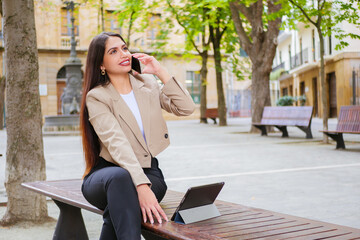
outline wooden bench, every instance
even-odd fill
[[[360,106],[342,106],[340,110],[340,114],[339,114],[337,126],[335,131],[321,131],[336,141],[336,149],[340,148],[345,149],[345,144],[343,138],[343,133],[356,134],[360,134]]]
[[[324,238],[345,239],[360,239],[360,229],[356,229],[348,227],[306,219],[261,209],[254,208],[218,200],[215,203],[221,214],[221,216],[203,221],[186,225],[170,222],[156,223],[152,224],[148,223],[142,223],[142,233],[145,239],[152,239],[156,240],[171,239],[183,240],[196,239],[212,240],[227,239],[256,239],[260,238],[273,239],[283,239],[287,238],[304,239],[320,239]],[[26,188],[52,198],[60,209],[60,216],[59,216],[53,239],[79,240],[88,239],[88,237],[81,213],[81,208],[102,215],[102,211],[91,205],[85,200],[81,192],[81,188],[82,180],[63,180],[61,181],[43,181],[39,182],[23,183],[22,186]],[[169,190],[161,204],[169,219],[174,212],[184,194]]]
[[[209,118],[213,120],[215,125],[216,123],[217,125],[216,118],[219,118],[218,109],[219,108],[207,108],[205,114],[205,118]]]
[[[253,123],[251,124],[261,130],[261,136],[267,136],[267,131],[266,126],[274,126],[279,129],[282,133],[282,137],[288,137],[287,126],[293,126],[297,127],[306,133],[306,138],[313,138],[311,130],[311,123],[313,110],[313,106],[294,106],[274,107],[266,106],[263,111],[262,118],[260,123]]]

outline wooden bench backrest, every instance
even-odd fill
[[[336,126],[336,131],[343,132],[349,132],[360,133],[360,106],[342,106],[340,110],[337,127]]]
[[[216,108],[207,108],[206,111],[205,116],[208,118],[217,118],[219,117],[218,113],[218,109]]]
[[[266,106],[264,109],[261,121],[261,124],[290,126],[288,125],[299,126],[309,126],[311,122],[313,107],[311,106],[294,106],[274,107]]]

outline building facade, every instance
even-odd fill
[[[65,62],[70,56],[71,14],[64,4],[62,0],[54,0],[52,1],[35,1],[35,17],[36,25],[39,62],[39,84],[42,112],[43,116],[50,115],[61,115],[61,96],[66,85],[66,71],[64,66]],[[170,37],[171,46],[166,47],[172,49],[172,54],[159,60],[168,70],[177,79],[188,89],[198,107],[194,114],[189,118],[199,118],[200,90],[201,85],[200,78],[201,58],[194,52],[195,57],[191,59],[183,59],[181,50],[184,46],[185,36],[173,33]],[[75,22],[75,36],[77,44],[76,48],[77,54],[82,63],[82,72],[84,72],[86,59],[87,49],[93,37],[102,31],[102,21],[98,6],[90,4],[77,4],[74,12]],[[159,26],[158,21],[161,21],[161,12],[149,13],[149,26],[144,32],[135,32],[131,35],[130,52],[143,52],[151,54],[156,50],[152,44],[156,39],[156,35],[159,31]],[[105,31],[115,32],[126,35],[127,29],[121,27],[118,23],[116,12],[119,7],[119,0],[104,0],[104,11],[103,11]],[[210,53],[208,68],[207,103],[208,107],[217,107],[216,77],[213,57]],[[1,46],[0,64],[1,62],[0,74],[4,75],[3,55],[4,49],[2,44]],[[223,79],[228,79],[233,74],[228,70],[223,71]],[[228,84],[224,80],[224,88],[226,92]],[[164,113],[166,118],[173,118],[168,114]],[[181,28],[175,24],[175,28]],[[226,60],[223,65],[226,66]]]
[[[314,106],[314,116],[322,117],[322,87],[320,81],[320,44],[318,34],[314,27],[306,28],[303,23],[298,23],[298,30],[288,31],[281,32],[278,38],[278,46],[273,65],[273,72],[279,72],[278,77],[280,96],[306,96],[305,106]],[[340,50],[334,49],[340,41],[333,36],[325,37],[325,71],[326,83],[329,90],[326,94],[329,102],[329,117],[337,117],[341,106],[348,105],[360,105],[360,82],[359,78],[360,60],[360,41],[349,38],[343,39],[350,45]],[[360,31],[352,25],[345,22],[339,27],[345,31],[360,34]],[[296,102],[295,105],[300,105],[300,102]]]

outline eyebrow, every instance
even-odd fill
[[[109,53],[109,51],[112,51],[110,50],[115,49],[119,47],[113,47],[111,48],[106,52]],[[127,44],[123,44],[123,45],[120,46],[122,47],[127,46],[125,45]]]

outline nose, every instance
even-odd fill
[[[120,57],[123,58],[127,57],[127,53],[125,51],[121,50],[120,51]]]

